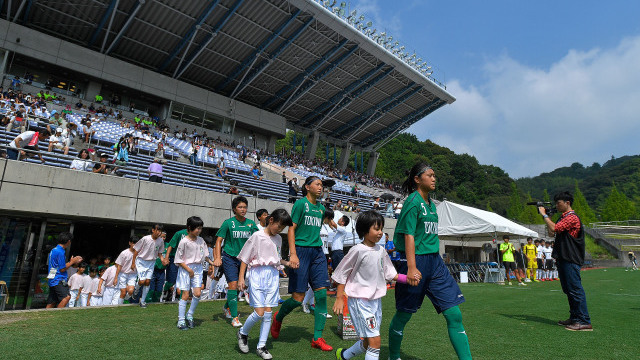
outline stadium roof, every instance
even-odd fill
[[[456,100],[424,68],[419,69],[409,55],[395,47],[397,57],[387,38],[371,35],[364,23],[345,18],[344,8],[327,8],[321,3],[310,0],[237,0],[192,1],[176,0],[43,0],[4,1],[11,7],[9,14],[4,6],[2,15],[26,26],[181,80],[281,115],[287,119],[290,128],[316,130],[338,143],[348,142],[365,149],[381,143],[442,106]]]

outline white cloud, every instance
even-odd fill
[[[604,162],[612,156],[639,154],[638,139],[640,130],[640,40],[640,36],[622,40],[615,49],[594,49],[585,52],[573,50],[546,69],[537,69],[523,65],[505,55],[487,61],[484,67],[487,81],[480,86],[465,86],[456,80],[449,82],[447,89],[458,99],[409,128],[421,139],[428,138],[459,153],[468,153],[476,156],[481,163],[492,164],[502,167],[513,177],[534,176],[577,161],[589,166],[593,161]]]

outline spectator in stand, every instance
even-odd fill
[[[82,149],[78,154],[78,158],[73,160],[70,166],[70,169],[78,170],[83,171],[90,171],[93,167],[93,163],[91,162],[90,155],[87,149]]]
[[[283,171],[282,176],[282,181],[283,183],[287,183],[287,179],[285,171]]]
[[[63,139],[65,145],[70,148],[73,144],[73,140],[76,135],[77,126],[75,123],[69,122],[66,127],[62,132],[61,136]]]
[[[83,131],[84,135],[83,142],[87,143],[90,142],[92,136],[96,133],[91,127],[91,121],[86,121],[85,125],[83,127]]]
[[[380,197],[376,197],[373,203],[372,204],[373,210],[380,210]]]
[[[343,204],[341,199],[339,199],[333,207],[333,211],[334,210],[342,211],[343,207]]]
[[[129,153],[130,137],[124,137],[118,144],[117,148],[116,161],[115,160],[116,165],[121,166],[125,166],[128,164],[129,160]]]
[[[69,147],[66,145],[66,141],[62,135],[62,128],[58,127],[55,132],[55,134],[50,136],[49,139],[48,152],[52,152],[54,148],[55,148],[64,152],[64,155],[67,155],[69,151]]]
[[[95,173],[107,174],[111,173],[113,167],[109,165],[107,161],[108,159],[108,154],[106,153],[101,153],[99,157],[99,162],[94,164],[92,172]]]
[[[81,263],[83,259],[79,256],[72,256],[68,263],[66,260],[66,250],[70,247],[73,236],[70,232],[63,232],[58,235],[58,245],[50,251],[48,258],[48,277],[49,293],[46,308],[55,308],[53,307],[63,308],[67,305],[70,299],[69,287],[67,283],[68,278],[67,269],[74,265]]]
[[[101,104],[103,99],[103,97],[99,94],[98,93],[95,97],[95,101],[97,104]]]
[[[149,165],[148,169],[149,177],[149,181],[151,182],[162,183],[163,176],[162,172],[163,168],[159,161],[156,159],[154,159],[154,162]]]
[[[399,216],[401,212],[402,208],[402,203],[394,201],[394,207],[393,207],[395,212],[394,217],[397,219]]]
[[[253,168],[251,172],[254,180],[263,180],[262,175],[261,177],[260,171],[258,167],[258,164],[254,164]]]
[[[76,109],[82,109],[83,107],[82,101],[78,100],[78,101],[75,105]]]
[[[230,187],[228,192],[227,193],[229,194],[238,195],[239,193],[238,189],[234,186],[233,186],[231,187]]]
[[[220,159],[218,162],[218,164],[217,175],[223,177],[228,175],[228,171],[225,165],[224,158],[225,157],[220,157]]]
[[[38,151],[38,142],[46,140],[50,135],[49,131],[45,129],[38,132],[32,131],[27,131],[20,134],[15,139],[11,141],[7,150],[7,155],[9,159],[18,160],[19,154],[23,159],[27,157],[34,157],[37,155],[43,164],[45,162],[40,154],[30,153],[24,150],[29,150]]]
[[[346,205],[343,207],[343,211],[352,212],[354,211],[354,205],[352,201],[353,200],[348,200]]]
[[[392,218],[394,217],[394,213],[393,204],[394,203],[390,202],[386,204],[385,215],[385,217]]]
[[[167,162],[165,158],[164,157],[165,152],[164,150],[164,146],[162,142],[159,142],[157,146],[157,148],[154,154],[154,161],[157,161],[162,164],[166,164]]]
[[[199,150],[199,146],[197,142],[195,140],[193,141],[192,142],[192,152],[189,157],[189,158],[191,165],[197,165],[197,155]]]
[[[297,179],[298,181],[297,177],[294,177],[287,183],[289,187],[289,195],[293,197],[297,197],[300,190],[300,186],[298,184]]]
[[[7,114],[9,121],[7,126],[6,131],[10,132],[14,126],[18,126],[20,128],[20,132],[23,133],[26,131],[26,125],[27,121],[26,120],[24,111],[15,111],[15,106],[12,102],[10,110]]]

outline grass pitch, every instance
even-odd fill
[[[469,337],[474,359],[640,359],[640,272],[627,272],[621,268],[583,271],[582,275],[594,332],[570,332],[556,325],[557,320],[568,318],[568,304],[558,282],[530,283],[528,287],[488,284],[461,284],[467,302],[461,305],[464,324]],[[144,309],[133,306],[127,307],[8,313],[0,313],[0,359],[75,359],[79,358],[138,359],[258,359],[254,352],[246,355],[238,353],[234,329],[223,316],[220,301],[201,302],[196,312],[196,328],[188,331],[176,330],[177,304],[156,304]],[[444,317],[436,314],[427,299],[423,307],[406,326],[402,359],[456,359],[455,354],[449,342]],[[267,345],[275,359],[334,359],[336,355],[309,348],[313,330],[313,317],[297,309],[285,319],[280,337],[276,342],[270,338]],[[391,290],[384,300],[381,360],[388,357],[388,325],[394,313],[394,296]],[[337,319],[328,320],[324,335],[328,343],[336,347],[349,347],[353,342],[340,340],[336,333]],[[250,335],[250,347],[253,351],[257,343],[259,326],[255,326]],[[240,303],[241,320],[251,311],[246,303]]]

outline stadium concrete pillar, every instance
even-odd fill
[[[338,166],[339,171],[344,171],[347,167],[348,162],[350,157],[350,153],[352,148],[352,144],[348,143],[341,149],[341,153],[340,160]]]
[[[4,82],[5,77],[6,73],[6,67],[8,59],[9,51],[5,50],[0,50],[0,56],[2,59],[0,65],[0,79]],[[4,86],[4,83],[1,83],[0,86]]]
[[[271,135],[269,138],[267,151],[271,153],[275,153],[275,149],[277,138],[277,136],[275,135]]]
[[[366,173],[367,175],[372,176],[375,174],[375,170],[377,165],[377,162],[379,157],[379,153],[374,151],[373,151],[369,153],[369,158]]]
[[[98,83],[99,82],[90,81],[88,84],[85,94],[85,100],[93,102],[95,98],[95,96],[101,93],[102,84]],[[104,94],[103,97],[105,97]]]
[[[305,158],[311,160],[315,159],[316,154],[319,141],[319,133],[315,130],[311,135],[309,139],[309,144],[308,144],[306,149]]]

